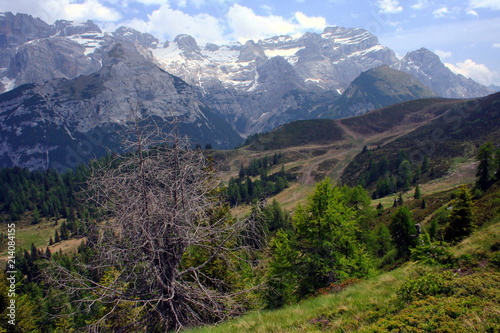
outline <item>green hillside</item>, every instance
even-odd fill
[[[500,183],[490,189],[482,198],[474,201],[477,217],[478,230],[469,237],[450,247],[443,246],[438,243],[415,250],[411,261],[389,271],[377,273],[370,277],[361,280],[351,279],[318,291],[316,295],[297,304],[270,311],[255,311],[219,325],[190,330],[186,332],[373,332],[495,332],[500,329],[498,288],[500,287],[500,211],[497,206],[500,199]],[[449,192],[434,198],[443,204],[451,198]],[[426,210],[430,217],[437,217],[439,210],[432,211]],[[391,208],[382,213],[391,215],[395,208]],[[421,207],[417,206],[412,211],[417,214]],[[430,197],[423,196],[430,202]]]
[[[353,81],[335,104],[322,116],[334,118],[342,118],[364,113],[367,111],[411,100],[426,98],[435,97],[435,93],[425,86],[412,76],[406,73],[392,69],[387,66],[380,66],[362,73]]]

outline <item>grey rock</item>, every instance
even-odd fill
[[[470,79],[466,78],[462,75],[456,75],[448,68],[443,64],[438,56],[426,48],[422,48],[408,53],[398,62],[391,67],[411,74],[442,97],[455,98],[466,98],[481,97],[493,93],[493,91],[482,85]]]

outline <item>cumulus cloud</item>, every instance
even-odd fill
[[[398,0],[378,0],[377,3],[380,9],[379,11],[382,13],[396,14],[402,12],[404,7],[400,6],[400,5]]]
[[[435,18],[440,18],[444,17],[451,12],[449,10],[447,7],[442,7],[442,8],[435,10],[432,13]]]
[[[445,63],[446,66],[455,73],[464,75],[464,76],[472,79],[479,83],[485,85],[489,85],[497,79],[499,78],[499,73],[491,70],[483,64],[479,64],[470,59],[468,59],[463,62],[460,62],[454,65],[450,63]]]
[[[500,0],[470,0],[469,5],[472,8],[483,8],[495,10],[500,10]]]
[[[256,40],[277,35],[292,35],[304,32],[310,30],[321,30],[325,28],[327,24],[325,18],[321,17],[310,17],[301,12],[296,12],[293,18],[289,19],[274,15],[261,16],[257,14],[250,8],[236,4],[229,9],[227,16],[227,23],[232,36],[242,42],[252,39]]]
[[[474,10],[470,9],[465,12],[469,15],[471,15],[477,17],[479,17],[479,14]]]
[[[442,60],[448,58],[450,58],[452,55],[452,53],[448,51],[444,51],[438,49],[433,52],[438,55],[441,59]]]
[[[88,20],[86,19],[108,22],[118,21],[122,17],[116,9],[103,5],[97,0],[88,0],[77,2],[70,0],[48,0],[44,1],[38,0],[0,0],[0,11],[7,11],[25,13],[38,17],[47,22],[52,23],[56,20],[60,19],[75,20]]]
[[[188,34],[192,36],[200,43],[213,42],[223,42],[227,40],[223,37],[224,26],[222,22],[218,19],[210,15],[206,14],[189,15],[179,10],[172,9],[169,5],[165,4],[150,14],[147,21],[136,19],[123,24],[143,32],[148,32],[156,36],[162,40],[172,40],[179,34]]]
[[[310,17],[301,12],[296,12],[294,16],[298,23],[301,28],[304,29],[321,30],[325,28],[327,24],[325,18],[323,17]]]
[[[429,5],[429,1],[427,0],[418,0],[417,2],[412,5],[411,4],[411,8],[417,10],[421,10],[428,7]]]

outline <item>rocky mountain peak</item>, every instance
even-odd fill
[[[247,62],[254,61],[254,60],[258,63],[262,63],[262,62],[267,60],[268,59],[262,46],[256,43],[252,40],[250,40],[245,43],[241,49],[238,59],[238,62]]]
[[[56,21],[52,27],[52,30],[55,30],[53,35],[64,37],[80,34],[91,33],[102,33],[101,29],[92,21],[88,20],[85,22],[76,23],[72,21],[61,20]]]
[[[441,62],[439,56],[426,48],[423,47],[419,49],[414,51],[409,52],[405,55],[403,59],[408,63],[413,62],[413,63],[433,65],[444,66]]]
[[[201,51],[196,41],[192,36],[185,34],[180,34],[175,37],[174,42],[177,43],[178,47],[183,50],[187,52],[197,52]]]
[[[211,52],[214,52],[219,50],[220,48],[219,46],[213,43],[207,43],[205,47],[205,49]]]
[[[300,77],[296,72],[293,66],[281,56],[277,56],[270,59],[257,68],[258,76],[258,83],[261,84],[270,85],[275,87],[281,83],[285,82],[293,84],[299,86],[303,86],[303,81]]]
[[[359,42],[365,40],[370,40],[371,43],[376,44],[378,43],[378,38],[365,29],[357,28],[348,28],[337,26],[331,27],[326,27],[321,35],[321,37],[326,39],[330,39],[339,43],[352,42]]]
[[[192,36],[185,34],[181,34],[175,37],[174,41],[177,45],[179,49],[183,51],[182,53],[185,58],[192,60],[201,60],[204,58],[200,52],[201,51],[196,41]]]
[[[27,14],[22,14],[18,13],[14,15],[10,12],[0,13],[0,48],[15,47],[30,40],[46,37],[50,34],[50,25],[49,25],[40,19]]]
[[[156,48],[160,41],[152,35],[148,33],[142,33],[134,29],[128,27],[122,26],[117,29],[113,34],[113,36],[120,40],[124,40],[130,42],[139,42],[143,47],[148,48]]]
[[[409,52],[398,62],[391,67],[411,74],[419,80],[425,85],[433,90],[441,97],[456,98],[467,98],[484,96],[492,93],[492,91],[476,82],[461,75],[456,75],[447,67],[442,63],[438,55],[425,48],[421,48],[415,51]]]

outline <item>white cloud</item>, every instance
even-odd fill
[[[429,5],[429,1],[427,0],[418,0],[415,4],[411,5],[411,8],[417,10],[421,10],[428,7]]]
[[[471,15],[477,17],[479,17],[479,14],[474,10],[470,9],[465,12],[469,15]]]
[[[260,8],[266,13],[270,15],[272,13],[273,9],[270,5],[261,5]]]
[[[403,7],[401,6],[400,5],[398,0],[378,0],[377,2],[380,9],[380,11],[378,12],[385,13],[395,14],[399,13],[403,11]]]
[[[438,49],[433,52],[438,55],[441,59],[442,60],[448,58],[450,58],[452,55],[452,53],[448,51],[444,51]]]
[[[483,64],[479,64],[470,59],[468,59],[463,62],[457,63],[456,65],[449,63],[445,63],[446,66],[455,73],[465,75],[463,76],[468,77],[483,85],[490,85],[496,79],[499,77],[499,73],[491,70]]]
[[[162,5],[167,4],[171,1],[167,0],[125,0],[125,2],[136,3],[138,3],[146,5]],[[183,0],[179,0],[181,1]],[[118,4],[119,6],[119,3]]]
[[[252,9],[236,4],[230,8],[227,14],[228,24],[234,36],[242,42],[251,39],[256,39],[263,38],[268,36],[286,34],[294,29],[293,24],[281,17],[272,15],[266,16],[260,16],[255,14]]]
[[[310,17],[301,12],[296,12],[294,16],[301,28],[306,29],[320,30],[324,29],[327,25],[326,20],[324,17]]]
[[[442,8],[435,10],[432,13],[435,18],[440,18],[444,17],[448,14],[450,13],[450,12],[447,7],[442,7]]]
[[[227,23],[233,38],[238,39],[241,43],[251,39],[257,40],[277,35],[292,35],[312,30],[321,30],[325,28],[327,24],[325,18],[321,17],[310,17],[300,12],[295,12],[293,19],[286,19],[280,16],[272,15],[262,16],[258,15],[250,8],[235,4],[229,10],[227,14]]]
[[[85,20],[89,19],[101,21],[110,21],[114,22],[120,19],[121,15],[113,9],[106,7],[102,5],[96,0],[87,0],[83,3],[69,4],[64,7],[64,11],[65,13],[64,18],[67,18],[71,20]]]
[[[0,0],[0,11],[10,11],[14,13],[26,13],[40,18],[48,23],[52,23],[56,20],[60,19],[75,20],[94,20],[108,22],[118,21],[121,17],[120,13],[113,8],[103,5],[97,0],[87,0],[77,3],[71,0]]]
[[[492,46],[495,48],[500,48],[500,43],[494,43]]]
[[[140,31],[152,33],[154,35],[163,40],[172,39],[179,34],[188,34],[194,37],[199,43],[214,42],[224,42],[223,31],[224,30],[222,22],[218,19],[207,14],[190,15],[178,10],[174,10],[168,5],[162,5],[160,8],[152,12],[148,17],[148,21],[135,20],[124,24]]]
[[[470,0],[469,5],[472,8],[485,8],[495,10],[500,10],[500,0]]]

